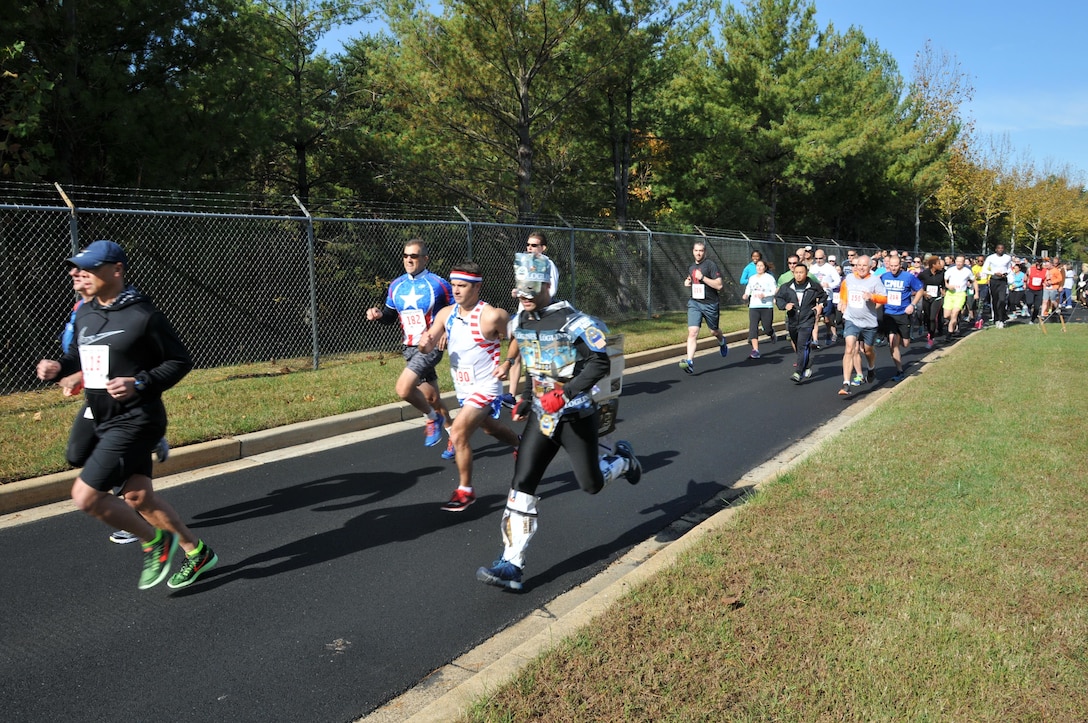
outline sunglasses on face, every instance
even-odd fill
[[[404,259],[419,259],[422,255],[418,253],[404,253],[403,256]]]

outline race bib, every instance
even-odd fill
[[[899,291],[888,291],[887,301],[887,305],[895,307],[900,305],[902,298],[902,293]]]
[[[705,284],[699,283],[693,283],[691,287],[692,298],[696,300],[704,300],[706,297],[705,288]]]
[[[474,385],[476,381],[473,367],[461,368],[455,368],[451,367],[451,374],[456,387],[470,386]]]
[[[848,291],[848,306],[851,308],[864,308],[866,304],[863,291]]]
[[[401,314],[402,325],[407,336],[411,338],[415,338],[422,334],[427,328],[425,313],[421,310],[403,310]]]
[[[84,387],[88,389],[105,389],[109,378],[109,346],[103,345],[84,345],[79,347]]]
[[[936,297],[938,294],[938,285],[926,285],[926,294],[931,297]]]

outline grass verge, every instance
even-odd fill
[[[712,536],[583,630],[530,663],[514,680],[474,705],[465,721],[890,721],[1088,721],[1088,472],[1088,400],[1081,392],[1088,345],[1088,327],[1070,325],[1069,333],[1042,336],[1033,327],[978,334],[895,392],[894,396],[739,509],[727,530]]]
[[[310,359],[282,360],[224,368],[195,370],[165,395],[170,427],[167,435],[173,446],[191,444],[364,409],[398,401],[393,386],[404,365],[399,352],[355,355],[323,359],[320,368],[312,371]],[[0,397],[0,484],[65,470],[64,450],[72,420],[82,407],[81,397],[66,398],[52,385],[37,391]],[[629,354],[685,341],[686,315],[674,312],[656,317],[613,324],[612,328],[626,335],[625,349]],[[747,327],[747,309],[736,307],[722,310],[722,329]],[[450,390],[448,362],[444,359],[438,371],[441,388]]]

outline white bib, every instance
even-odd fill
[[[109,346],[103,345],[83,345],[79,347],[84,387],[90,389],[105,389],[109,378]]]
[[[407,336],[411,338],[415,338],[422,334],[427,328],[425,313],[421,310],[405,310],[401,312],[401,318],[404,330]]]

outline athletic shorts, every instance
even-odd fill
[[[458,397],[459,405],[463,408],[474,408],[488,411],[492,418],[497,419],[500,417],[502,408],[501,395],[497,396],[489,396],[486,394],[477,392],[465,397]]]
[[[962,309],[966,303],[967,295],[965,291],[955,292],[957,291],[950,291],[945,294],[943,307],[944,311],[957,311]]]
[[[719,327],[719,303],[713,302],[704,302],[689,298],[687,306],[687,323],[688,327],[700,327],[702,322],[706,322],[707,328],[711,331],[716,331]]]
[[[1043,301],[1050,301],[1057,302],[1059,299],[1059,289],[1044,289],[1043,294]]]
[[[107,492],[120,487],[133,475],[152,476],[152,450],[166,432],[166,412],[160,404],[137,408],[96,428],[97,441],[79,476],[82,481],[98,491]]]
[[[885,313],[882,317],[878,326],[878,329],[882,335],[886,336],[896,335],[904,339],[910,339],[910,316],[906,314],[889,314]]]
[[[843,337],[856,337],[868,346],[874,346],[877,335],[878,327],[859,327],[853,322],[845,319],[844,324]]]
[[[406,367],[417,375],[420,383],[425,382],[436,383],[438,378],[435,369],[445,353],[437,348],[426,354],[421,353],[416,346],[404,346],[403,355],[406,362]]]

